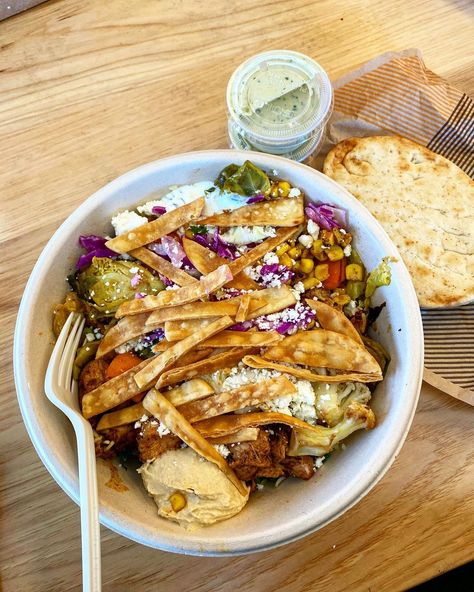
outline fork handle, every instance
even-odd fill
[[[94,440],[92,430],[81,421],[73,421],[77,442],[79,476],[80,498],[81,528],[82,558],[83,591],[92,592],[101,592],[101,561],[100,538],[100,528],[98,506],[98,498],[96,464]]]

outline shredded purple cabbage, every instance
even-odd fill
[[[135,299],[143,299],[146,295],[147,294],[142,292],[138,292],[136,293],[135,294]]]
[[[144,339],[150,342],[154,342],[163,340],[165,337],[165,333],[163,328],[158,328],[145,335]]]
[[[81,235],[79,238],[79,245],[87,251],[86,253],[80,256],[76,264],[76,269],[78,270],[90,265],[92,262],[93,257],[100,257],[115,258],[119,255],[104,245],[108,239],[95,235]]]
[[[173,282],[165,276],[161,274],[159,274],[159,277],[160,279],[166,287],[173,286],[174,284],[174,282]]]
[[[160,216],[165,213],[167,212],[166,207],[162,206],[153,206],[151,211],[153,215]]]
[[[264,200],[265,198],[263,194],[257,194],[251,197],[247,200],[247,204],[251,204],[260,202]]]
[[[237,259],[237,253],[235,245],[230,244],[223,240],[219,233],[219,230],[216,226],[214,233],[200,234],[194,235],[194,240],[200,244],[212,250],[220,257],[232,260]]]
[[[147,248],[158,255],[166,258],[169,259],[160,241],[156,242],[154,242],[147,245]]]
[[[238,331],[242,331],[244,332],[250,329],[253,325],[252,321],[243,321],[245,322],[238,323],[229,327],[230,330]]]
[[[281,334],[284,334],[294,332],[297,327],[296,323],[290,322],[283,322],[276,326],[276,331]]]
[[[326,230],[330,230],[336,228],[346,227],[347,223],[346,214],[345,210],[332,206],[329,204],[321,204],[317,205],[313,203],[309,203],[305,208],[305,212],[308,217],[315,222],[322,228]]]

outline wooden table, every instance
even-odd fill
[[[197,149],[226,147],[225,85],[232,71],[245,57],[269,48],[291,48],[315,57],[335,78],[382,52],[410,47],[422,48],[428,66],[468,93],[474,91],[472,64],[473,37],[472,2],[451,0],[333,1],[282,0],[264,3],[211,1],[52,0],[0,24],[0,50],[1,324],[1,505],[1,576],[4,591],[62,591],[80,589],[80,542],[78,509],[55,484],[37,457],[23,426],[16,401],[10,361],[14,322],[22,290],[39,252],[60,223],[90,194],[120,174],[140,164],[170,154]],[[473,430],[473,409],[425,386],[413,426],[399,457],[384,479],[364,500],[337,521],[304,540],[276,550],[247,557],[218,559],[182,557],[144,548],[103,529],[104,590],[214,591],[399,591],[474,558]]]

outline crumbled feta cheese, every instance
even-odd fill
[[[85,337],[86,341],[91,342],[96,340],[94,333],[90,332],[89,334],[89,332],[85,334]]]
[[[352,249],[351,245],[347,245],[343,250],[344,254],[346,257],[350,257],[352,250]]]
[[[171,433],[171,432],[167,426],[162,422],[161,421],[157,429],[157,433],[158,433],[160,437],[162,437]]]
[[[310,424],[315,424],[317,419],[315,403],[315,394],[312,386],[310,382],[305,380],[297,380],[293,382],[298,392],[293,395],[289,395],[270,400],[262,405],[264,409],[278,412],[296,417]]]
[[[248,384],[260,382],[264,380],[268,380],[280,376],[280,372],[274,370],[264,369],[256,369],[248,367],[243,364],[239,364],[231,374],[222,381],[220,391],[226,391],[231,390]],[[217,373],[213,373],[213,377]]]
[[[345,313],[348,317],[352,317],[354,315],[357,308],[357,303],[355,300],[351,300],[344,308]]]
[[[315,240],[317,240],[319,236],[320,227],[312,220],[310,218],[307,223],[307,231],[310,236]]]
[[[289,197],[298,197],[300,194],[301,196],[301,191],[297,188],[291,188],[289,193],[288,196]]]
[[[158,206],[165,207],[167,212],[171,211],[179,207],[191,202],[200,197],[204,194],[204,192],[214,186],[213,182],[209,181],[205,181],[192,184],[179,186],[172,189],[161,198],[149,201],[142,205],[137,207],[137,210],[141,213],[148,215],[152,215],[152,208]],[[210,215],[206,211],[204,215]]]
[[[323,465],[325,458],[325,456],[321,456],[323,457],[316,457],[314,460],[314,469],[317,470]]]
[[[264,263],[269,265],[273,264],[277,264],[279,263],[279,259],[275,252],[269,252],[264,255],[263,260]]]
[[[231,228],[220,236],[221,238],[228,243],[236,245],[244,245],[255,242],[258,242],[266,238],[276,236],[276,231],[274,227],[270,226],[237,226]]]
[[[133,275],[134,274],[135,274],[139,271],[139,267],[135,266],[134,266],[129,269],[129,273]]]
[[[214,447],[219,454],[224,458],[228,458],[226,457],[229,456],[230,452],[229,448],[226,446],[222,444],[216,444],[218,445],[214,445]]]
[[[301,294],[305,292],[305,288],[302,282],[300,280],[299,282],[295,283],[293,287],[293,288],[297,293]]]
[[[298,238],[298,242],[306,248],[311,248],[311,247],[313,243],[313,238],[311,235],[303,234]]]
[[[111,221],[113,227],[115,231],[115,235],[118,236],[129,232],[142,225],[147,223],[148,221],[146,217],[138,215],[136,212],[132,212],[128,210],[124,210],[126,211],[120,212],[113,217]]]
[[[257,483],[256,486],[258,491],[260,491],[264,489],[264,485],[261,483]]]

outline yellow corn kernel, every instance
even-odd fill
[[[363,270],[361,266],[358,264],[354,263],[346,266],[345,273],[346,279],[349,280],[358,281],[362,281],[363,279]]]
[[[313,320],[307,325],[306,329],[309,329],[307,330],[314,328],[316,323],[315,320]]]
[[[293,267],[294,263],[295,263],[287,253],[284,253],[283,255],[279,257],[279,260],[280,264],[284,265],[290,269]]]
[[[322,251],[323,241],[319,239],[314,241],[313,242],[311,249],[311,252],[315,255],[320,254]]]
[[[302,282],[305,289],[306,290],[308,290],[317,286],[320,284],[320,280],[318,278],[312,277],[314,278],[305,278]]]
[[[343,233],[340,229],[334,229],[333,232],[335,236],[336,241],[340,246],[344,247],[350,244],[352,240],[352,236],[351,234],[347,232]]]
[[[314,267],[314,262],[312,259],[306,258],[301,258],[300,263],[300,268],[303,273],[307,274],[311,273]]]
[[[335,243],[335,237],[333,231],[329,230],[321,230],[320,234],[320,238],[325,245],[334,245]]]
[[[277,256],[279,256],[279,257],[285,253],[290,249],[290,245],[288,243],[284,243],[277,247],[276,251],[275,251]]]
[[[177,491],[170,495],[169,500],[171,504],[173,511],[176,513],[180,511],[187,505],[187,501],[185,496],[180,492]]]
[[[296,261],[292,268],[293,271],[298,272],[302,272],[301,263],[300,261]]]
[[[301,257],[302,251],[301,247],[295,246],[288,251],[288,255],[293,259],[297,259]]]
[[[270,192],[270,196],[273,198],[275,198],[279,196],[278,187],[279,189],[279,183],[277,182],[273,183],[272,183],[271,189]]]
[[[319,253],[314,255],[315,259],[316,259],[321,262],[327,261],[328,257],[327,258],[326,250],[324,250]]]
[[[337,295],[332,298],[332,299],[335,303],[339,305],[344,306],[350,302],[351,300],[350,296],[346,295]]]
[[[285,181],[280,181],[278,184],[278,192],[279,196],[283,197],[287,197],[291,189],[291,187],[289,183]]]
[[[331,247],[326,251],[328,258],[332,261],[336,261],[340,260],[344,258],[344,254],[343,250],[340,246],[336,245],[335,245]]]
[[[316,280],[322,281],[326,280],[329,276],[329,268],[328,264],[318,264],[315,268],[314,275]]]
[[[191,239],[194,238],[194,234],[188,227],[185,231],[185,235],[186,237]]]

